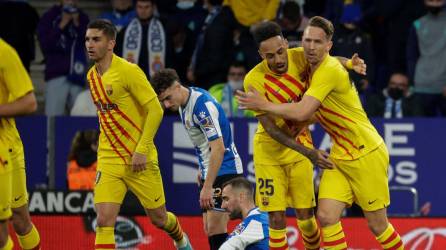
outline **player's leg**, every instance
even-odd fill
[[[153,162],[147,165],[147,169],[139,173],[135,173],[130,170],[130,168],[127,168],[124,178],[125,183],[127,184],[129,188],[138,198],[150,219],[152,224],[158,228],[165,231],[174,241],[177,248],[180,249],[193,249],[187,237],[184,233],[177,217],[173,213],[166,211],[165,204],[165,199],[162,179],[157,162]],[[150,189],[150,193],[146,191]]]
[[[5,148],[0,145],[0,188],[1,192],[0,199],[0,250],[11,250],[13,246],[11,238],[9,237],[8,228],[8,221],[12,214],[10,207],[11,205],[11,177],[10,162],[8,154]]]
[[[26,174],[23,147],[21,144],[9,149],[10,153],[12,165],[12,170],[11,174],[12,180],[12,201],[11,205],[12,213],[12,223],[20,245],[24,249],[40,249],[40,236],[38,231],[32,222],[31,219],[28,208],[28,195],[26,185]]]
[[[317,217],[321,225],[323,238],[323,245],[324,249],[347,249],[347,244],[340,220],[341,215],[346,206],[350,206],[353,201],[353,193],[344,174],[340,172],[338,168],[330,170],[324,170],[322,175],[319,189]]]
[[[367,220],[369,228],[384,249],[404,249],[403,243],[399,235],[388,221],[386,210],[390,203],[390,198],[388,184],[388,170],[389,162],[388,153],[384,142],[380,147],[357,160],[354,165],[348,166],[351,174],[351,184],[358,204],[362,209]]]
[[[222,244],[226,241],[228,235],[227,232],[227,224],[229,220],[228,214],[222,211],[208,210],[206,213],[206,222],[205,220],[208,235],[208,239],[210,247],[210,250],[218,250]]]
[[[114,227],[122,202],[127,191],[127,188],[125,184],[121,179],[124,174],[124,169],[127,167],[123,165],[112,165],[104,166],[99,162],[98,167],[94,192],[94,202],[97,215],[96,224],[96,228],[95,249],[116,249],[114,233]]]
[[[288,180],[286,176],[284,168],[280,165],[264,165],[255,163],[256,189],[256,197],[260,210],[268,212],[269,220],[269,237],[270,235],[269,245],[270,249],[288,249],[288,245],[286,233],[286,219],[285,212],[287,205],[287,200]]]
[[[290,201],[290,206],[296,209],[297,224],[303,240],[304,245],[306,249],[319,249],[321,242],[321,235],[320,230],[315,218],[313,209],[316,205],[315,200],[313,177],[313,166],[307,158],[298,162],[286,166],[285,169],[289,181],[288,194]]]

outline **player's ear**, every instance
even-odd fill
[[[261,58],[264,59],[265,59],[265,56],[264,55],[260,50],[259,48],[258,52]]]
[[[113,48],[114,48],[116,44],[116,40],[112,39],[110,39],[108,43],[108,48],[109,50],[113,50]]]
[[[284,39],[285,46],[287,50],[289,48],[289,44],[287,39],[286,38],[282,38]]]
[[[327,52],[326,50],[327,54],[331,49],[333,45],[333,42],[330,40],[328,43],[327,48]]]

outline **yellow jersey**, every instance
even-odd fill
[[[302,81],[300,77],[301,73],[306,70],[306,62],[304,57],[302,48],[287,49],[288,57],[288,71],[284,74],[278,75],[270,70],[265,59],[253,68],[246,76],[244,80],[244,87],[246,92],[250,86],[256,89],[262,95],[271,102],[276,103],[299,102],[301,99],[307,87],[307,83]],[[257,130],[254,139],[254,161],[267,165],[289,164],[299,161],[305,158],[304,156],[290,148],[279,143],[268,134],[259,122]],[[297,137],[296,140],[306,147],[313,148],[313,142],[309,131],[306,127]],[[293,122],[276,117],[275,124],[280,128],[286,131],[293,128]],[[265,113],[260,112],[255,112],[256,117]]]
[[[311,77],[309,87],[305,94],[313,97],[320,101],[321,105],[317,111],[316,116],[324,130],[329,134],[333,144],[330,154],[334,159],[349,160],[354,160],[364,155],[378,147],[384,141],[369,120],[364,111],[354,84],[350,81],[348,73],[337,59],[329,55],[327,55],[316,70]]]
[[[132,156],[135,150],[143,131],[145,122],[148,114],[144,110],[143,106],[157,96],[142,70],[135,64],[130,63],[114,54],[108,70],[101,77],[94,65],[87,74],[92,97],[97,109],[101,134],[99,138],[98,157],[98,163],[105,164],[130,165]],[[148,161],[157,162],[157,151],[154,145],[149,150],[147,157]]]
[[[5,42],[4,40],[0,39],[0,104],[4,104],[13,102],[29,93],[29,92],[33,91],[33,86],[29,75],[22,63],[15,49]],[[0,139],[3,140],[7,147],[13,147],[11,145],[22,144],[19,133],[16,127],[14,117],[0,117]]]
[[[227,5],[230,6],[238,22],[245,26],[250,26],[259,22],[266,20],[272,20],[276,18],[277,12],[280,5],[280,0],[224,0],[223,5]]]

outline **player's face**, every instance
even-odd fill
[[[106,37],[102,30],[96,29],[87,29],[86,35],[85,38],[85,44],[88,54],[89,59],[95,61],[95,62],[99,61],[104,58],[107,53],[108,52],[112,52],[115,44],[115,40],[111,40]]]
[[[229,214],[230,219],[238,219],[242,217],[241,214],[240,201],[239,196],[240,198],[240,194],[238,192],[234,192],[231,186],[227,186],[223,189],[222,194],[222,205],[221,207],[226,210]]]
[[[287,72],[288,68],[288,53],[287,55],[288,44],[287,40],[280,36],[276,36],[268,39],[260,43],[259,49],[259,53],[262,59],[266,60],[270,69],[274,72],[278,74],[282,74]]]
[[[308,26],[305,30],[303,35],[302,44],[304,51],[305,56],[308,62],[313,65],[318,64],[324,57],[329,51],[331,49],[332,43],[327,37],[323,29],[318,27]]]
[[[163,107],[172,111],[177,112],[179,109],[180,105],[182,105],[183,101],[183,97],[181,93],[181,86],[179,83],[175,82],[174,84],[158,95],[158,98]]]
[[[136,6],[136,11],[137,15],[140,20],[147,20],[152,17],[153,13],[153,6],[152,2],[149,2],[137,1]]]

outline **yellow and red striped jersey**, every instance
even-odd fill
[[[277,75],[270,70],[265,59],[253,68],[246,76],[244,80],[244,87],[246,92],[250,86],[256,89],[262,95],[271,102],[276,103],[296,102],[300,101],[308,85],[300,79],[301,73],[305,71],[307,65],[304,57],[302,48],[287,49],[288,57],[288,70],[286,74]],[[293,163],[302,160],[304,156],[272,139],[259,122],[254,139],[254,161],[272,165]],[[313,144],[309,130],[305,128],[296,139],[302,144],[313,149]],[[275,120],[276,125],[283,130],[288,130],[292,129],[294,123],[277,117]],[[264,114],[261,112],[256,112],[256,116]]]
[[[305,94],[313,97],[317,99],[321,102],[321,107],[316,111],[316,116],[324,129],[330,136],[333,144],[330,154],[334,159],[351,160],[356,159],[377,148],[384,141],[369,120],[364,111],[354,84],[350,81],[348,73],[337,59],[329,55],[327,55],[313,74],[310,80],[310,85]]]
[[[29,92],[33,91],[33,86],[29,75],[22,63],[15,49],[5,42],[4,40],[0,39],[0,104],[4,104],[13,102],[29,93]],[[11,147],[15,145],[21,146],[22,144],[20,137],[15,124],[15,119],[11,117],[6,118],[4,117],[0,117],[0,139],[3,140],[7,147]]]
[[[98,160],[101,164],[105,163],[114,164],[123,164],[127,165],[131,164],[131,158],[140,139],[147,116],[143,106],[157,96],[142,70],[135,64],[130,63],[114,54],[108,70],[101,77],[94,65],[87,74],[92,97],[97,109],[101,133],[99,139],[98,156]],[[157,151],[154,145],[147,155],[147,160],[157,161]]]

